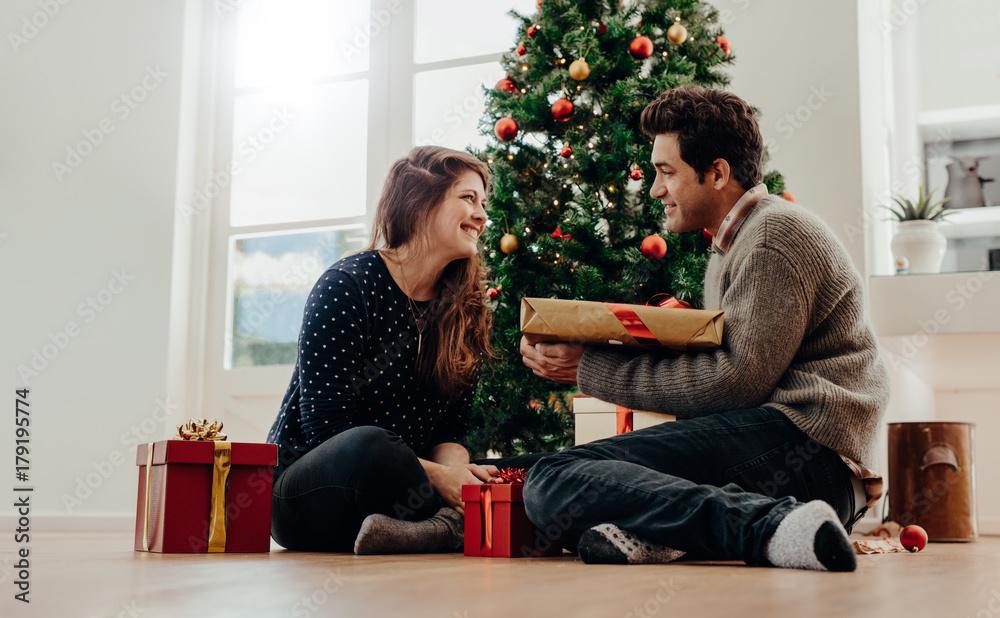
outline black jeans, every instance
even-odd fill
[[[541,459],[527,474],[524,496],[528,517],[551,538],[561,538],[565,546],[574,548],[583,531],[602,523],[612,523],[648,541],[687,552],[693,558],[725,560],[741,559],[750,564],[768,564],[764,556],[766,545],[784,515],[801,502],[819,499],[831,504],[844,524],[850,520],[854,507],[851,472],[835,452],[808,437],[781,412],[768,408],[753,408],[670,422],[576,447]]]
[[[446,504],[431,485],[414,451],[392,432],[373,426],[361,426],[342,432],[321,444],[284,470],[275,481],[272,496],[272,538],[287,549],[310,551],[351,552],[362,522],[369,514],[380,513],[404,520],[417,521],[429,518]],[[544,453],[480,461],[475,462],[506,467],[530,468]]]

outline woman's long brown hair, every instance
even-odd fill
[[[425,311],[423,342],[417,362],[417,377],[424,383],[432,386],[448,401],[457,400],[476,380],[482,361],[496,356],[489,340],[493,314],[486,305],[483,286],[487,273],[478,255],[453,261],[446,266],[431,304]],[[468,153],[435,146],[416,147],[391,167],[377,205],[368,250],[396,249],[409,243],[420,254],[429,248],[425,231],[430,217],[459,177],[469,171],[478,173],[488,191],[491,172],[486,164]]]

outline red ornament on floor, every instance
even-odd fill
[[[915,553],[925,548],[929,539],[927,533],[921,526],[915,525],[909,525],[900,530],[900,544],[908,550]]]
[[[514,119],[506,117],[497,121],[494,128],[496,136],[501,140],[507,142],[512,141],[517,135],[519,127]]]
[[[667,249],[667,243],[662,237],[657,234],[653,234],[646,237],[643,241],[640,248],[642,255],[648,259],[653,260],[657,260],[661,259],[666,255]]]
[[[568,98],[561,98],[551,105],[551,111],[555,120],[560,121],[566,121],[573,115],[574,109],[573,103]]]
[[[629,45],[629,52],[637,59],[645,59],[651,56],[654,48],[653,43],[647,36],[636,36]]]

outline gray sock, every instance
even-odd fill
[[[354,552],[359,555],[454,552],[462,549],[464,542],[464,517],[453,508],[446,507],[441,509],[432,517],[426,520],[413,522],[396,519],[385,515],[375,514],[366,517],[361,526],[355,543]]]
[[[613,524],[605,523],[591,528],[583,533],[578,544],[578,554],[585,563],[592,564],[660,564],[670,562],[684,555],[684,552],[667,547],[653,544],[643,540],[633,534],[622,530]]]
[[[814,500],[792,510],[780,522],[765,551],[766,559],[777,567],[833,571],[855,571],[857,560],[846,532],[833,508],[824,501]]]

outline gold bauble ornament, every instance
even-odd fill
[[[679,45],[685,42],[688,35],[686,27],[678,23],[675,23],[669,27],[666,34],[669,41],[672,43]]]
[[[586,61],[582,59],[577,59],[569,65],[569,73],[572,78],[578,81],[586,79],[590,73],[590,68]]]
[[[516,235],[508,233],[500,239],[500,247],[502,252],[509,255],[518,251],[519,247],[519,241]]]

